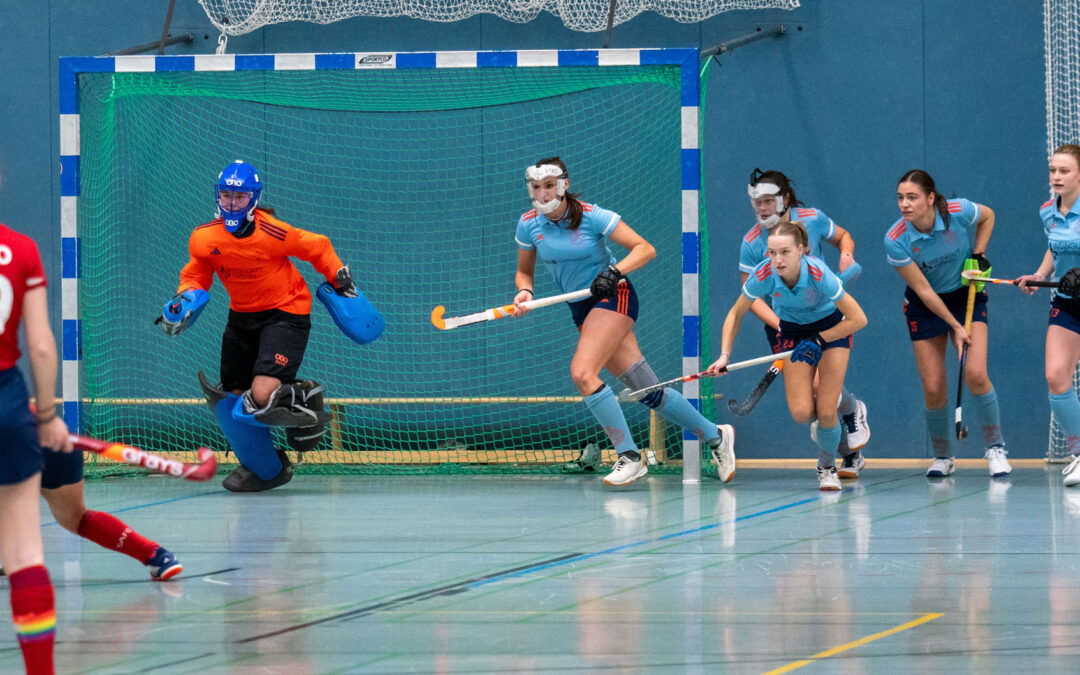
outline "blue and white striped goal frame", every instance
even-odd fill
[[[137,72],[311,70],[437,68],[473,68],[674,65],[681,69],[682,304],[683,322],[682,366],[684,374],[700,371],[701,322],[699,305],[700,243],[699,193],[700,189],[699,102],[698,49],[690,48],[652,49],[552,50],[496,51],[192,55],[89,57],[67,57],[59,59],[59,109],[61,169],[62,303],[63,334],[62,389],[65,421],[72,430],[80,429],[80,399],[79,374],[81,342],[78,296],[81,267],[77,207],[80,190],[80,161],[78,76],[82,73]],[[700,441],[691,434],[684,434],[684,482],[700,481]],[[693,405],[700,407],[699,383],[695,381],[684,383],[683,392]]]

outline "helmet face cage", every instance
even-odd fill
[[[215,203],[218,217],[222,218],[227,231],[235,233],[243,228],[247,222],[251,221],[261,195],[262,187],[261,181],[254,167],[241,160],[237,160],[222,171],[215,187]],[[251,197],[247,205],[235,211],[222,207],[221,196],[222,191],[250,193]]]
[[[543,164],[538,166],[534,165],[527,167],[525,174],[526,182],[530,200],[535,208],[544,214],[554,211],[561,203],[566,193],[568,176],[559,166],[552,164]],[[533,183],[543,181],[549,178],[556,178],[556,198],[543,203],[539,201],[539,193],[534,187]]]
[[[762,180],[764,173],[759,169],[755,168],[750,177],[750,181],[747,189],[750,200],[759,224],[767,227],[771,227],[779,222],[780,216],[786,212],[784,190],[775,183]],[[775,200],[775,214],[763,219],[757,213],[757,205],[759,200],[772,196]]]

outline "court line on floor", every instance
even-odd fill
[[[214,491],[182,496],[154,502],[116,509],[111,509],[107,512],[114,514],[145,508],[167,504],[188,500],[222,492],[224,490],[214,490]],[[58,521],[54,521],[43,523],[42,527],[57,525]]]
[[[503,580],[517,577],[649,544],[712,529],[719,525],[710,524],[657,538],[652,538],[591,553],[572,553],[536,563],[520,566],[429,590],[389,599],[381,602],[270,632],[234,641],[236,643],[248,643],[285,634],[313,626],[333,621],[359,618],[376,611],[389,609],[443,595],[453,595]],[[819,501],[817,496],[738,517],[733,522],[744,521]]]
[[[813,655],[806,659],[795,661],[773,670],[768,671],[763,675],[778,675],[793,671],[816,662],[818,660],[827,658],[861,646],[866,644],[910,629],[942,617],[944,613],[928,613],[921,617],[881,632],[866,636],[857,640],[831,648]]]

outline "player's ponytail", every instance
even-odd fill
[[[910,182],[920,186],[927,195],[934,193],[934,206],[940,215],[943,221],[946,230],[949,230],[949,217],[948,204],[946,198],[938,191],[934,180],[926,171],[915,169],[907,172],[900,179],[898,183]]]

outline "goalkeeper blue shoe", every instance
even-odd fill
[[[150,576],[153,581],[166,581],[182,572],[183,568],[176,556],[164,548],[159,546],[155,553],[147,563],[150,571]]]

